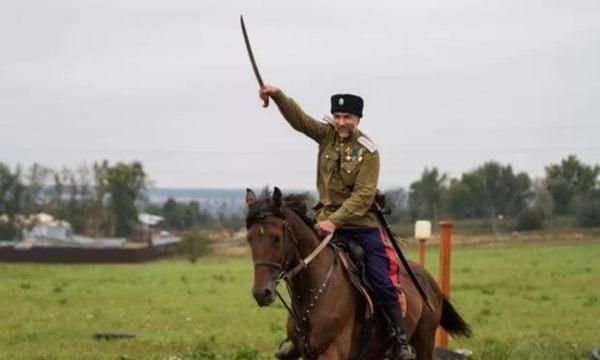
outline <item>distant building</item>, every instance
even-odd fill
[[[123,247],[125,243],[126,238],[92,238],[73,234],[70,223],[62,220],[58,220],[48,214],[42,213],[38,213],[25,217],[20,215],[19,220],[25,227],[22,232],[23,240],[14,244],[14,248],[25,249],[33,247],[65,246],[70,247],[91,247],[95,248],[118,247]]]
[[[173,236],[168,232],[160,229],[160,224],[164,219],[163,217],[147,213],[141,213],[137,216],[141,226],[136,229],[132,235],[132,241],[137,242],[144,242],[148,244],[148,246],[155,246],[178,242],[180,241],[180,237]]]
[[[21,217],[20,222],[26,227],[23,231],[23,240],[18,242],[0,242],[0,262],[52,262],[61,263],[138,262],[156,259],[174,254],[177,250],[177,243],[181,239],[157,228],[162,218],[148,214],[140,214],[140,220],[141,226],[139,230],[142,237],[147,239],[145,243],[139,243],[127,242],[125,238],[92,238],[73,234],[69,222],[57,220],[47,214],[40,213],[29,217]]]

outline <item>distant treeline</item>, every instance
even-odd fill
[[[242,217],[220,213],[213,215],[201,208],[199,202],[178,203],[171,198],[161,205],[150,204],[147,199],[148,177],[140,162],[110,164],[107,160],[87,166],[83,165],[74,169],[64,168],[55,170],[36,163],[24,171],[19,165],[13,169],[0,162],[0,240],[18,238],[21,229],[32,224],[26,222],[29,215],[41,212],[50,214],[57,219],[68,221],[75,233],[96,237],[129,237],[138,225],[138,215],[141,210],[165,217],[164,226],[170,229],[179,230],[196,227],[240,227]]]
[[[387,204],[393,210],[392,219],[397,222],[421,218],[437,220],[442,217],[455,219],[482,218],[491,219],[493,227],[497,219],[514,219],[516,229],[527,230],[541,228],[545,220],[557,215],[567,215],[576,216],[580,226],[600,226],[600,166],[583,164],[576,156],[571,155],[557,163],[545,166],[545,177],[533,180],[525,172],[515,173],[510,165],[504,165],[494,161],[487,162],[471,171],[463,173],[460,178],[449,178],[436,168],[424,169],[420,179],[412,183],[408,191],[402,188],[386,191]]]
[[[74,169],[65,168],[54,170],[38,164],[33,165],[25,171],[19,166],[12,170],[6,165],[0,162],[0,239],[12,239],[19,236],[22,227],[31,226],[27,221],[29,215],[40,212],[48,213],[60,220],[65,220],[72,224],[74,232],[90,236],[103,237],[111,236],[125,237],[131,234],[137,222],[138,204],[143,202],[147,183],[147,176],[140,162],[109,164],[107,160],[99,163],[94,163],[91,167],[81,166]]]
[[[0,239],[14,239],[26,225],[23,218],[38,212],[44,212],[71,223],[74,232],[90,236],[104,237],[108,236],[129,237],[137,225],[139,210],[165,217],[163,224],[167,229],[180,230],[191,228],[237,228],[243,225],[242,215],[222,212],[214,215],[204,209],[198,201],[178,202],[171,198],[161,204],[150,204],[147,199],[148,177],[140,162],[110,164],[107,160],[90,166],[80,166],[74,169],[63,168],[57,171],[35,163],[25,171],[19,165],[13,169],[0,162]],[[387,206],[392,210],[390,217],[391,222],[406,222],[418,219],[431,219],[435,221],[442,217],[455,219],[476,218],[490,218],[493,225],[497,219],[513,219],[518,229],[533,229],[542,227],[545,220],[556,215],[574,215],[581,226],[600,226],[600,166],[583,164],[576,156],[571,155],[557,163],[546,166],[544,178],[532,180],[526,172],[515,173],[510,165],[504,165],[494,161],[487,162],[473,170],[451,179],[436,168],[424,169],[420,179],[412,183],[409,189],[399,188],[386,191]]]

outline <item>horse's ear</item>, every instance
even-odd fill
[[[282,206],[282,194],[281,190],[277,187],[275,187],[273,193],[272,199],[275,205],[279,208]]]
[[[256,195],[255,194],[251,189],[247,188],[246,191],[246,195],[245,199],[247,206],[250,206],[257,201]]]

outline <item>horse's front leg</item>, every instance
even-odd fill
[[[352,324],[348,323],[342,330],[338,335],[336,339],[331,343],[329,345],[323,353],[318,356],[317,360],[346,360],[350,356],[350,352],[352,344]]]
[[[337,345],[333,342],[326,350],[326,351],[318,356],[317,360],[341,360],[343,359],[338,349]]]

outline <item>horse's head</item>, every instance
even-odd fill
[[[289,249],[286,245],[286,238],[289,234],[289,228],[282,207],[282,193],[276,186],[271,197],[266,190],[259,200],[251,189],[247,189],[246,196],[246,202],[248,209],[246,218],[247,234],[247,240],[251,248],[254,265],[254,285],[252,291],[254,298],[259,306],[268,306],[275,300],[276,292],[276,282],[288,264],[289,258]]]

